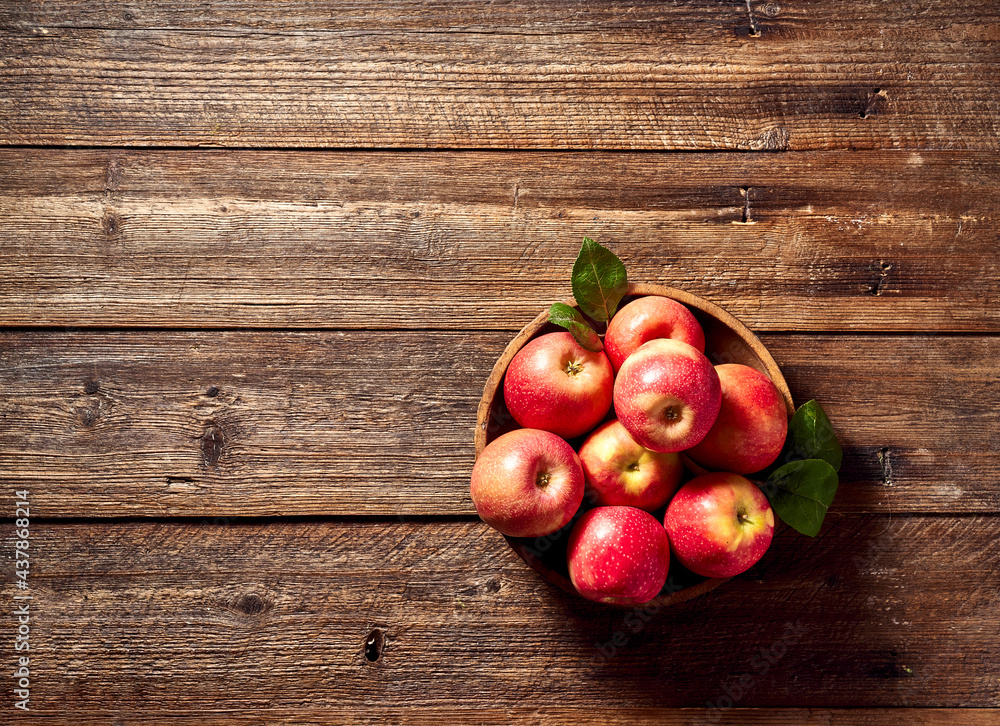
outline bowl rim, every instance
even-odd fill
[[[793,416],[795,409],[792,395],[777,363],[763,344],[748,327],[721,307],[705,299],[681,289],[650,283],[630,283],[625,294],[630,297],[653,296],[667,297],[707,314],[733,331],[754,353],[781,394],[789,417]],[[549,313],[546,309],[524,326],[508,344],[494,365],[485,385],[477,411],[477,424],[475,430],[475,455],[477,459],[486,446],[490,411],[509,364],[518,351],[548,323]],[[663,607],[687,601],[716,588],[731,578],[710,578],[672,593],[659,595],[639,607]],[[505,536],[506,541],[518,556],[550,583],[569,593],[578,595],[567,577],[546,567],[539,559],[531,555],[516,539]],[[684,464],[697,475],[708,472],[681,453]],[[638,606],[609,603],[612,607],[633,608]],[[574,299],[563,301],[574,308],[578,307]]]

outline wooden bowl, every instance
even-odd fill
[[[682,290],[652,284],[630,284],[623,305],[638,297],[656,295],[670,298],[687,306],[702,325],[706,338],[706,354],[714,364],[739,363],[753,367],[767,375],[775,384],[784,399],[789,417],[794,413],[794,404],[788,387],[775,361],[757,337],[737,319],[715,304]],[[495,365],[487,382],[478,408],[475,444],[477,458],[489,442],[501,435],[519,427],[507,410],[503,400],[502,381],[510,361],[527,342],[537,336],[563,329],[547,322],[547,309],[522,329],[507,346]],[[555,533],[534,539],[505,537],[512,549],[547,580],[569,593],[576,593],[570,581],[566,564],[566,552],[571,524]],[[717,587],[729,578],[706,578],[690,572],[674,560],[671,565],[667,584],[658,596],[643,606],[650,610],[683,602]],[[706,472],[682,453],[682,458],[687,469],[696,475]],[[570,442],[577,450],[585,437]],[[575,307],[575,301],[568,299],[567,304]]]

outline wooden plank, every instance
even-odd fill
[[[406,724],[410,726],[452,726],[458,724],[477,724],[483,726],[554,726],[561,724],[599,723],[614,726],[895,726],[902,723],[914,726],[939,726],[953,724],[964,726],[994,726],[1000,718],[1000,709],[968,708],[923,708],[841,709],[827,708],[805,709],[760,709],[734,708],[724,712],[705,708],[622,708],[591,706],[577,708],[516,706],[506,708],[447,706],[423,706],[416,708],[402,706],[368,705],[357,714],[343,708],[315,709],[307,706],[284,709],[269,708],[266,713],[267,724],[288,724],[294,726],[342,726],[346,724]],[[248,710],[229,714],[170,714],[170,722],[179,726],[228,726],[247,723]],[[15,716],[14,724],[42,723],[61,723],[61,717],[36,714],[27,718]],[[81,714],[74,717],[74,724],[81,726],[107,726],[107,717]],[[129,716],[129,724],[161,724],[162,716],[136,713]]]
[[[1000,155],[989,152],[824,152],[782,155],[704,154],[126,152],[112,151],[0,150],[0,324],[10,325],[517,329],[554,301],[570,296],[569,275],[583,235],[613,246],[627,263],[632,280],[681,287],[721,305],[756,330],[909,330],[991,332],[1000,331],[1000,273],[996,261],[1000,198]]]
[[[696,3],[528,1],[512,3],[298,2],[265,11],[249,2],[172,2],[140,7],[128,2],[6,4],[0,15],[0,82],[7,100],[0,135],[5,144],[192,145],[322,147],[448,147],[690,149],[998,148],[996,72],[999,12],[993,0],[935,4],[908,0],[888,5],[857,0],[817,0],[785,4],[707,0]]]
[[[483,385],[510,335],[502,332],[6,332],[0,337],[0,486],[30,488],[36,510],[43,516],[421,515],[475,515],[468,493],[476,410]],[[841,487],[830,516],[834,520],[844,512],[995,512],[1000,510],[1000,463],[996,442],[1000,430],[999,337],[919,336],[771,335],[762,338],[781,366],[797,403],[817,397],[831,416],[846,451]]]
[[[994,579],[1000,552],[1000,517],[890,517],[847,517],[811,541],[785,529],[756,568],[702,597],[659,612],[610,609],[560,592],[527,568],[495,533],[479,522],[340,522],[31,524],[29,592],[32,714],[42,717],[138,722],[197,713],[211,723],[244,716],[285,721],[305,707],[304,720],[378,723],[398,716],[428,723],[446,705],[492,710],[520,709],[521,722],[535,709],[557,723],[584,710],[703,708],[708,719],[734,716],[726,706],[759,708],[1000,707],[996,629],[1000,600]],[[3,524],[5,582],[11,582],[12,525]],[[378,629],[382,647],[365,645]]]

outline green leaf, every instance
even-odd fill
[[[569,330],[577,342],[586,349],[593,352],[599,352],[604,350],[603,344],[598,334],[583,317],[577,309],[563,303],[554,303],[549,309],[549,322],[556,324]]]
[[[595,320],[605,322],[611,319],[627,289],[627,273],[624,265],[616,255],[590,238],[585,237],[578,257],[574,265],[572,275],[572,288],[575,299],[583,313]]]
[[[843,452],[834,432],[830,420],[817,401],[811,400],[798,408],[790,422],[784,450],[779,460],[787,462],[795,460],[812,459],[821,459],[829,463],[838,472],[842,462]]]
[[[783,521],[801,533],[810,536],[817,536],[828,508],[838,488],[838,475],[829,462],[821,459],[808,459],[788,463],[774,471],[762,487],[776,515]]]

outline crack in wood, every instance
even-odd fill
[[[873,296],[879,296],[883,293],[889,272],[892,270],[893,264],[884,261],[880,261],[878,266],[875,270],[876,275],[869,290],[869,294]]]
[[[749,25],[749,37],[759,37],[761,34],[760,30],[756,24],[753,15],[753,11],[751,5],[751,0],[745,0],[747,10]]]
[[[883,447],[876,453],[882,472],[882,483],[886,486],[890,487],[894,485],[893,476],[892,463],[890,458],[891,450],[889,447]]]
[[[369,634],[365,641],[364,652],[366,660],[370,662],[375,662],[380,658],[384,650],[386,643],[386,639],[382,630],[378,628],[374,628]]]
[[[744,187],[739,187],[739,191],[744,200],[744,203],[741,212],[741,220],[732,220],[731,224],[752,225],[757,223],[752,219],[750,193],[752,188],[748,186]]]
[[[873,93],[868,99],[864,108],[859,114],[862,119],[868,118],[869,116],[876,115],[885,111],[888,104],[888,95],[882,88],[875,88]]]

